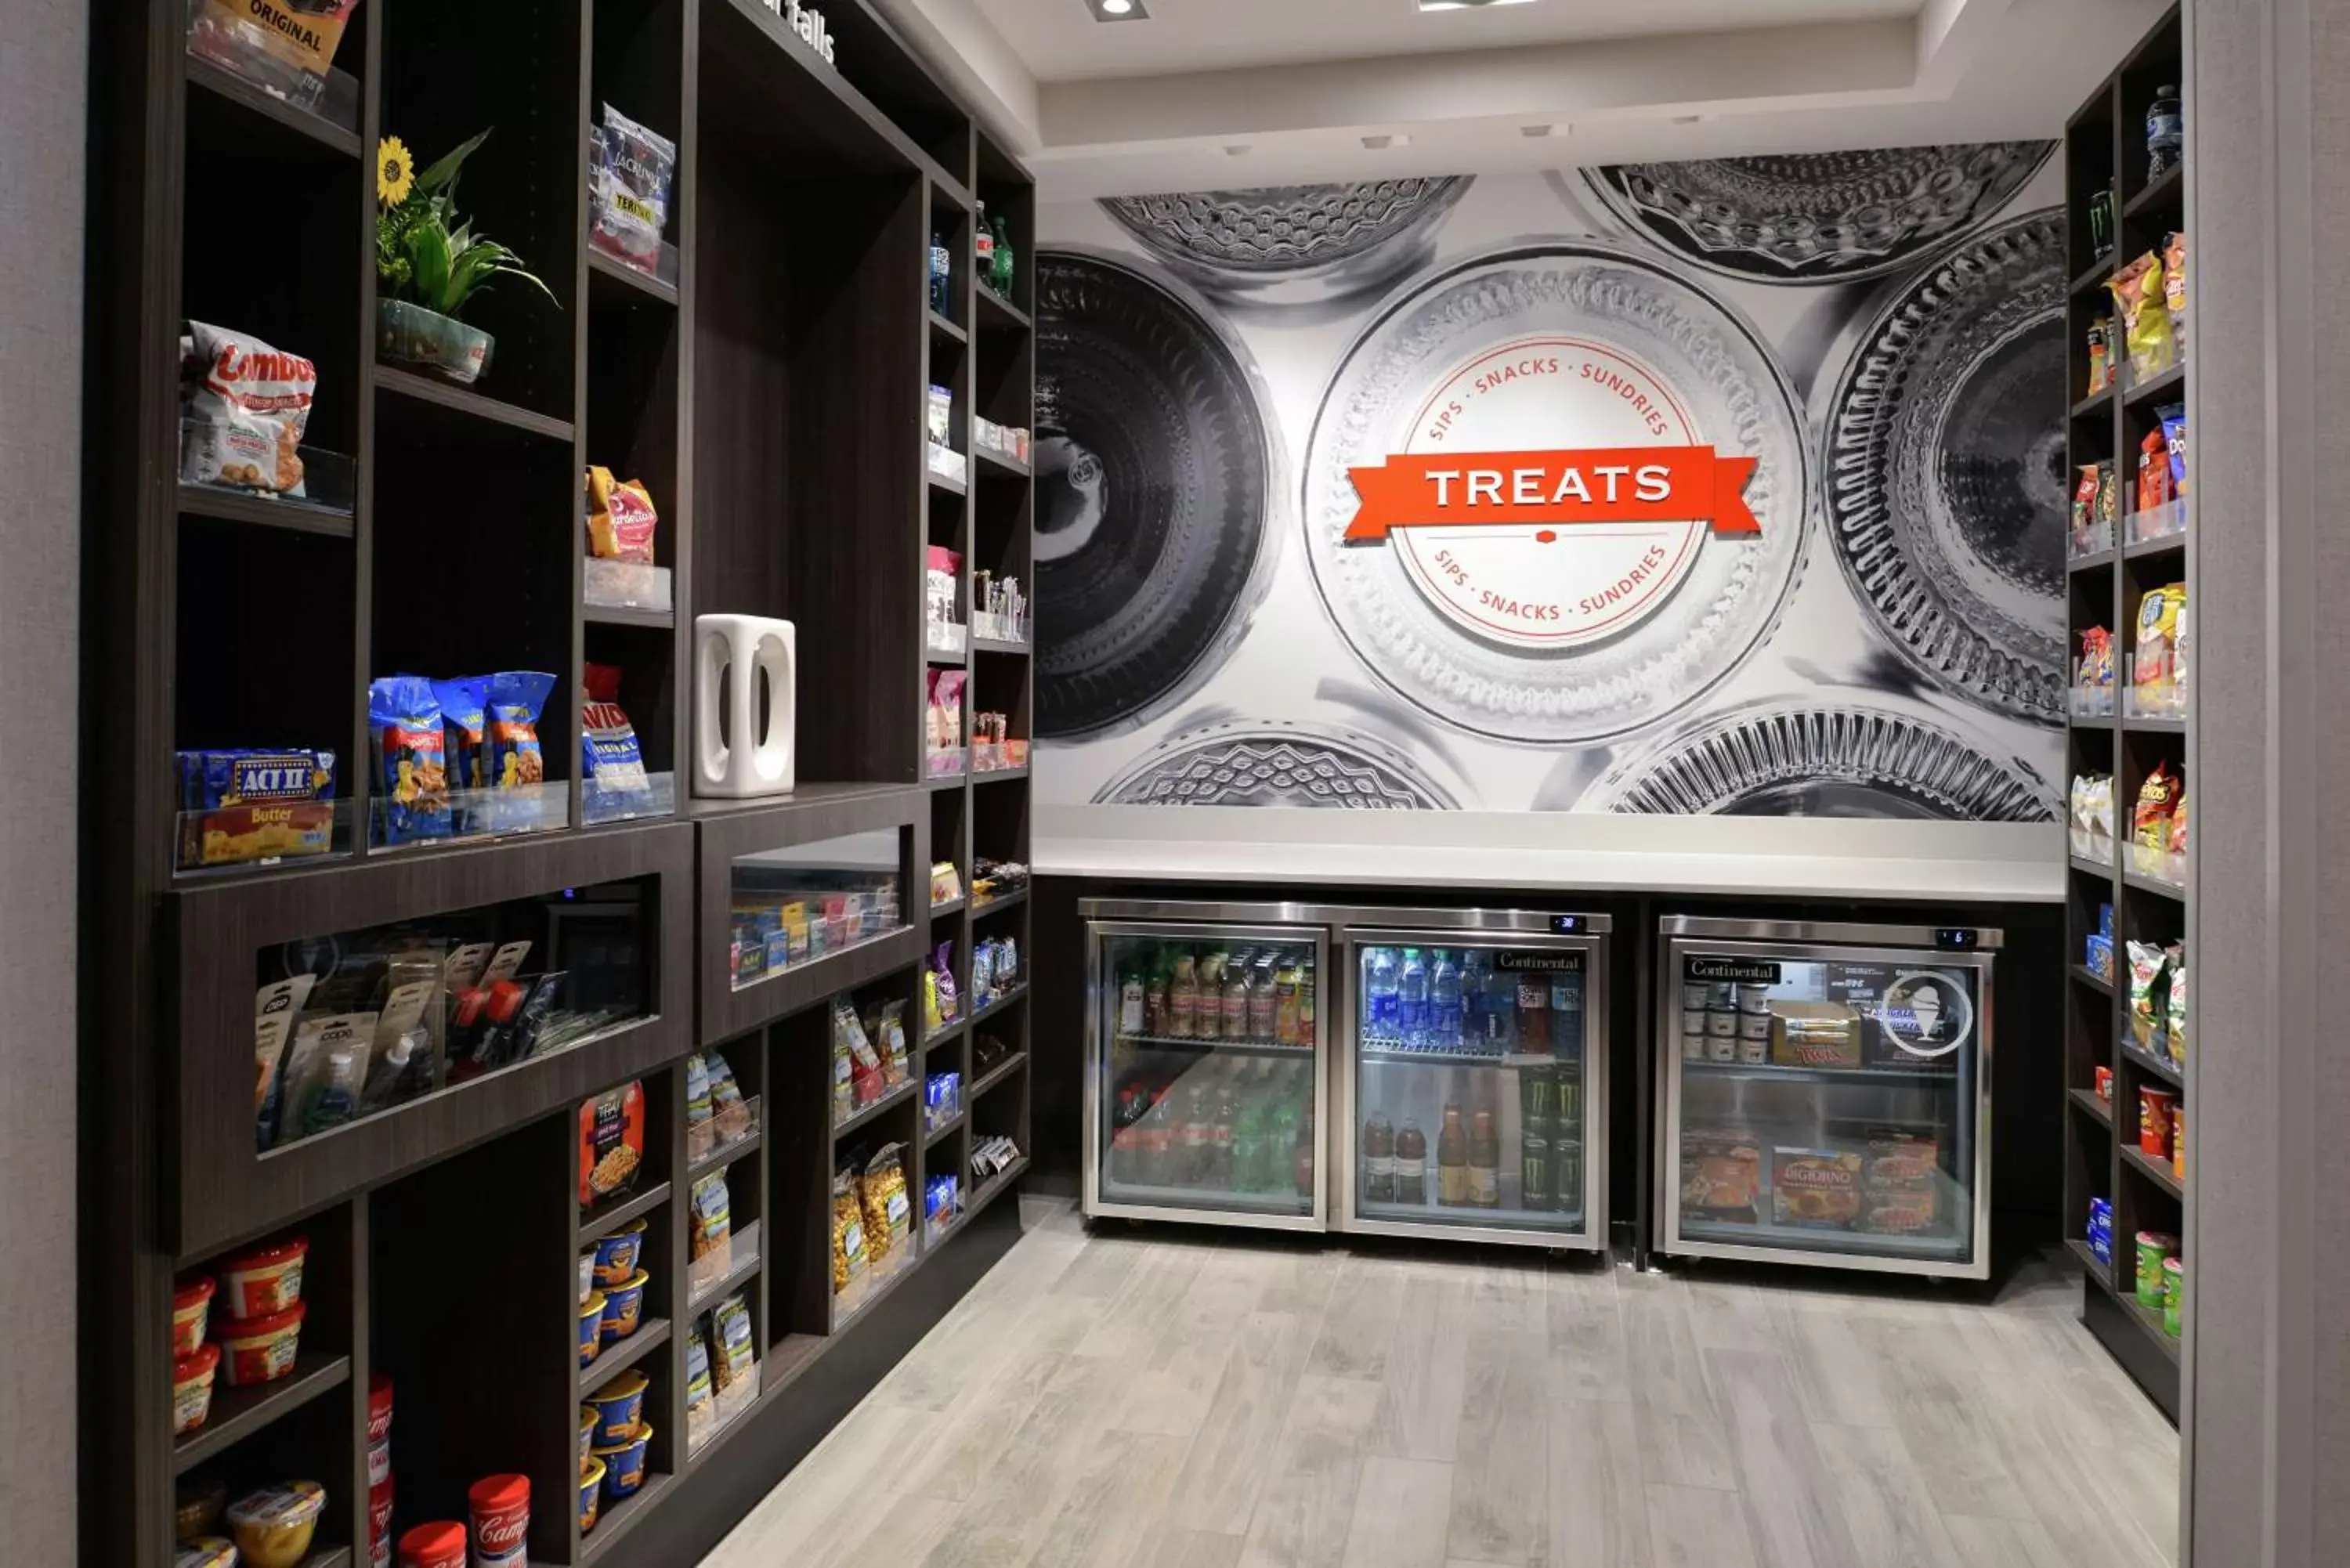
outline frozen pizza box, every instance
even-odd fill
[[[1861,1210],[1863,1156],[1851,1149],[1777,1147],[1773,1149],[1771,1159],[1772,1213],[1774,1225],[1804,1229],[1853,1230]]]

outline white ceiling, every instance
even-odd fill
[[[1423,13],[1412,0],[1145,0],[1148,20],[1103,24],[1093,21],[1085,0],[975,0],[978,10],[1043,83],[1218,68],[1551,44],[1679,32],[1915,16],[1921,0],[1559,0]]]
[[[1096,23],[1083,0],[873,0],[980,106],[993,130],[1032,163],[1045,199],[1666,160],[2056,136],[2073,109],[2162,12],[2168,0],[1561,0],[1421,15],[1410,0],[1147,0],[1148,21]]]

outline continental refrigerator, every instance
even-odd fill
[[[1659,927],[1656,1251],[1668,1255],[1717,1257],[1978,1279],[1988,1277],[1992,982],[1998,930],[1725,920],[1666,916]]]

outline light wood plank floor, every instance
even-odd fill
[[[1091,1237],[1066,1206],[1029,1202],[1029,1234],[706,1561],[722,1568],[2139,1568],[2175,1562],[2177,1436],[2074,1321],[2079,1282],[2055,1262],[2025,1269],[1991,1303],[1914,1283],[1709,1269],[1663,1275],[1489,1251],[1416,1253],[1107,1227]]]

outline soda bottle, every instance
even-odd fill
[[[976,275],[980,280],[993,286],[994,237],[982,202],[977,204],[974,227]]]
[[[1178,1145],[1173,1185],[1193,1188],[1206,1186],[1210,1164],[1210,1150],[1213,1137],[1212,1116],[1206,1087],[1196,1070],[1183,1094],[1182,1107],[1176,1125]]]
[[[1298,993],[1299,1017],[1299,1044],[1308,1047],[1315,1046],[1317,1040],[1316,1017],[1316,978],[1313,957],[1309,952],[1301,961]]]
[[[951,253],[941,234],[935,230],[930,243],[930,300],[931,309],[943,316],[951,314]]]
[[[1391,1041],[1399,1034],[1399,1013],[1398,967],[1394,949],[1375,946],[1367,950],[1365,961],[1363,1030],[1365,1036]]]
[[[1474,1114],[1470,1142],[1468,1181],[1470,1203],[1472,1207],[1499,1208],[1499,1146],[1492,1114],[1490,1110],[1481,1109]]]
[[[1438,1142],[1439,1203],[1447,1206],[1468,1206],[1470,1199],[1468,1139],[1461,1125],[1461,1110],[1457,1104],[1447,1104]]]
[[[1407,1117],[1396,1137],[1395,1172],[1396,1201],[1402,1205],[1425,1206],[1428,1201],[1426,1168],[1427,1146],[1425,1137],[1415,1121]]]
[[[1458,1054],[1463,1046],[1464,1012],[1464,992],[1461,971],[1449,950],[1437,950],[1430,979],[1430,1034],[1435,1050]]]
[[[1290,1152],[1294,1192],[1302,1199],[1309,1199],[1314,1196],[1315,1179],[1315,1115],[1309,1106],[1304,1113]]]
[[[1519,1052],[1530,1054],[1547,1054],[1550,1050],[1549,1018],[1550,980],[1546,973],[1537,969],[1519,971],[1517,981],[1517,1033]]]
[[[1277,1000],[1274,954],[1269,951],[1259,956],[1253,965],[1250,986],[1247,1039],[1259,1044],[1274,1043],[1277,1028]]]
[[[1405,949],[1398,985],[1398,1031],[1406,1050],[1423,1051],[1430,1047],[1429,974],[1425,964],[1417,949]]]
[[[1152,962],[1145,994],[1145,1033],[1149,1036],[1166,1038],[1170,1032],[1168,986],[1168,979],[1163,959]]]
[[[1162,1083],[1147,1091],[1149,1106],[1140,1124],[1141,1132],[1138,1141],[1138,1180],[1140,1185],[1163,1188],[1171,1185],[1173,1152],[1172,1117],[1174,1113],[1169,1085]]]
[[[1008,300],[1013,296],[1015,257],[1004,220],[999,215],[994,223],[992,262],[992,283],[997,293]]]
[[[1219,1010],[1220,1034],[1223,1039],[1237,1042],[1245,1040],[1247,1036],[1250,993],[1247,956],[1244,952],[1228,967]]]
[[[1512,1054],[1519,1050],[1517,1018],[1517,981],[1513,972],[1495,967],[1486,974],[1484,982],[1486,991],[1484,1047],[1489,1053],[1499,1055]]]
[[[1145,992],[1141,979],[1136,971],[1128,969],[1121,978],[1118,1031],[1120,1035],[1129,1036],[1142,1033],[1145,1020]]]
[[[1208,1175],[1204,1185],[1215,1189],[1229,1190],[1233,1189],[1236,1124],[1239,1113],[1237,1097],[1232,1079],[1228,1076],[1214,1089],[1211,1142],[1208,1152]]]
[[[1170,986],[1170,1032],[1176,1038],[1190,1038],[1195,1034],[1198,1012],[1199,986],[1195,959],[1186,950],[1177,956]]]
[[[1397,1152],[1395,1132],[1382,1111],[1374,1110],[1365,1126],[1363,1139],[1363,1199],[1367,1205],[1397,1202]]]
[[[1275,1040],[1279,1044],[1295,1046],[1303,1044],[1299,1032],[1299,971],[1294,956],[1284,955],[1275,976]]]

